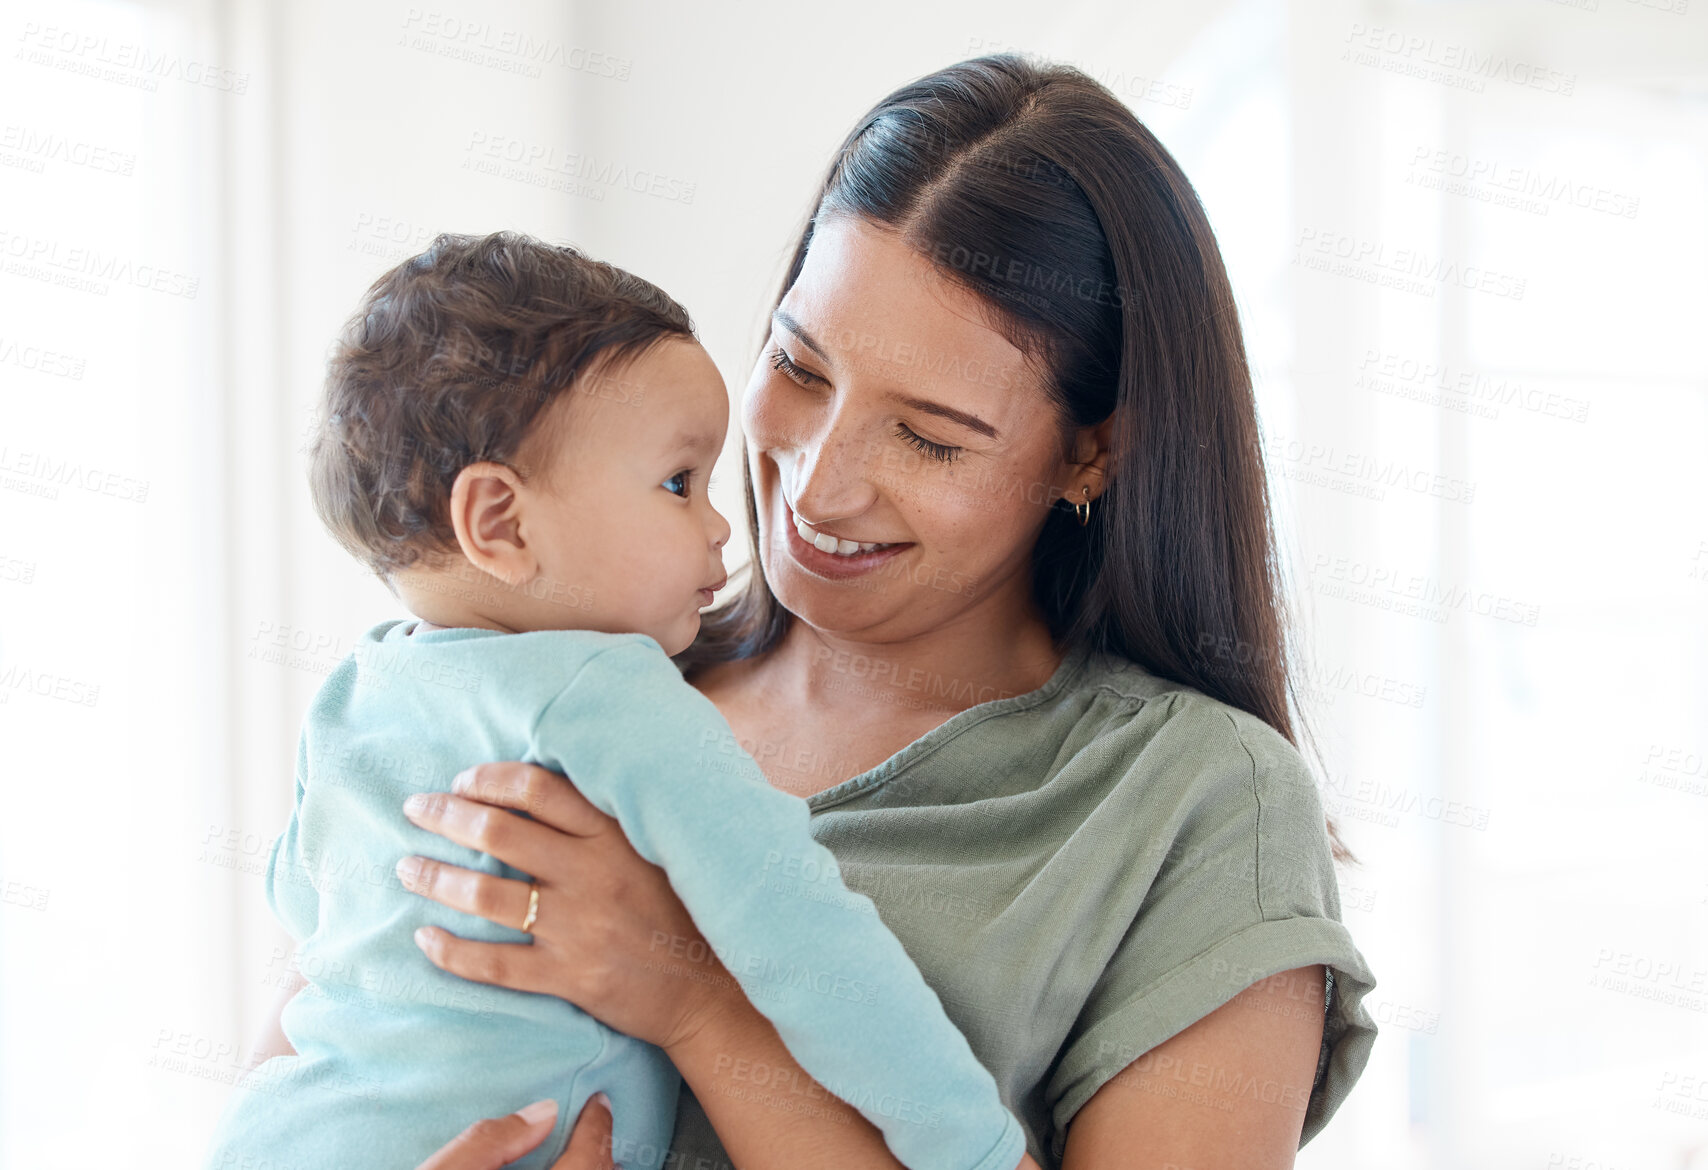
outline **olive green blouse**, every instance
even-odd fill
[[[1147,1089],[1202,1102],[1248,1097],[1303,1112],[1302,1146],[1329,1120],[1363,1071],[1377,1031],[1363,1002],[1375,979],[1340,919],[1340,901],[1318,790],[1300,754],[1284,737],[1251,715],[1099,651],[1072,651],[1042,688],[962,710],[874,768],[808,798],[813,835],[834,854],[849,888],[868,894],[991,1073],[1026,1131],[1029,1151],[1048,1170],[1059,1168],[1069,1122],[1102,1085],[1150,1050],[1267,976],[1316,962],[1329,966],[1326,1023],[1315,1082],[1310,1090],[1203,1069],[1147,1069]],[[694,1095],[682,1089],[669,1170],[723,1170],[731,1164]]]

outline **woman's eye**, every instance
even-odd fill
[[[680,471],[662,482],[662,486],[685,498],[689,494],[692,475],[691,471]],[[670,488],[670,484],[680,481],[681,489],[679,493]]]
[[[913,432],[904,424],[898,423],[896,435],[931,458],[943,462],[953,461],[963,448],[940,444],[927,440]]]
[[[898,423],[896,434],[927,456],[939,462],[952,462],[963,449],[958,447],[936,443],[916,434],[903,424]],[[825,379],[804,369],[794,362],[782,348],[774,343],[768,359],[772,367],[799,384],[805,386],[815,382],[823,383]]]
[[[804,386],[816,382],[825,381],[817,375],[810,373],[795,363],[780,346],[774,346],[769,359],[772,367],[799,384]]]

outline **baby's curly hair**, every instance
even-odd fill
[[[338,542],[380,577],[458,548],[449,517],[450,489],[463,466],[488,460],[517,468],[515,458],[547,407],[596,365],[602,380],[666,337],[693,337],[693,324],[684,308],[652,283],[568,246],[552,245],[518,232],[502,231],[483,236],[441,233],[424,252],[405,261],[375,280],[336,344],[309,453],[309,480],[316,511]]]

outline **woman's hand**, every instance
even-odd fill
[[[417,1168],[417,1170],[497,1170],[538,1146],[550,1133],[557,1116],[556,1101],[547,1099],[500,1118],[477,1121]],[[612,1118],[608,1100],[601,1092],[589,1099],[577,1120],[564,1154],[553,1164],[552,1170],[614,1170],[611,1153]]]
[[[595,809],[564,777],[533,765],[494,762],[457,775],[451,793],[418,794],[405,803],[404,814],[415,824],[534,875],[539,892],[532,944],[471,942],[430,926],[417,932],[416,941],[436,966],[466,979],[561,997],[614,1029],[670,1050],[689,1039],[719,1010],[746,998],[706,943],[663,873],[636,853],[616,820]],[[400,859],[396,872],[406,888],[451,907],[520,929],[529,909],[529,884],[417,857]],[[508,811],[525,810],[532,820]]]

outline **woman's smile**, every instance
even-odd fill
[[[912,542],[883,544],[871,551],[860,551],[850,554],[826,551],[803,538],[799,525],[802,524],[784,499],[782,504],[784,515],[783,529],[784,541],[791,556],[801,567],[819,576],[835,580],[849,579],[863,575],[912,547]]]
[[[852,539],[841,538],[823,531],[816,531],[796,515],[795,520],[796,530],[804,540],[825,552],[848,556],[858,553],[868,553],[883,548],[888,548],[899,542],[859,542]]]

